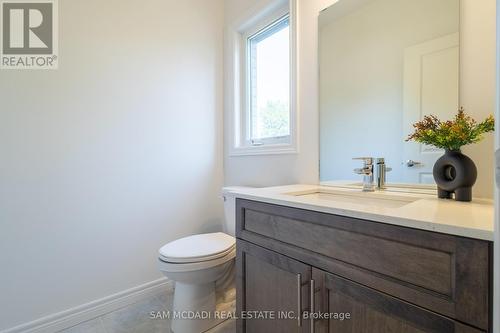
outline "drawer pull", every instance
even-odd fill
[[[310,333],[314,333],[315,331],[314,315],[315,307],[315,282],[312,278],[312,280],[310,280],[310,312],[311,310],[310,319]]]
[[[302,289],[301,291],[302,286],[301,273],[297,274],[297,314],[297,323],[298,327],[301,327],[302,325]]]

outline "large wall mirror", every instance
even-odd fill
[[[405,142],[405,138],[412,130],[412,124],[428,114],[433,114],[441,118],[450,119],[455,115],[460,105],[459,91],[460,47],[460,0],[341,0],[321,12],[319,20],[320,106],[320,181],[360,180],[360,176],[353,174],[353,169],[360,166],[360,162],[351,159],[364,156],[383,157],[392,170],[387,176],[389,183],[433,184],[432,167],[443,152],[428,146]]]

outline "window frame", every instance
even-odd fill
[[[243,19],[226,27],[228,50],[230,54],[228,58],[228,64],[232,68],[229,79],[232,84],[228,84],[227,94],[231,97],[226,103],[226,109],[229,114],[229,131],[231,139],[229,150],[229,156],[274,154],[293,154],[298,153],[297,116],[296,105],[297,105],[296,80],[297,73],[296,62],[296,12],[297,0],[275,1],[271,8],[254,9]],[[250,131],[250,120],[251,112],[249,102],[249,71],[247,59],[249,54],[248,43],[248,38],[257,34],[285,17],[289,19],[290,42],[290,86],[289,103],[290,134],[286,136],[262,139],[257,142],[252,142],[249,135]]]
[[[251,57],[250,40],[262,33],[270,31],[272,32],[262,40],[270,36],[274,33],[273,28],[279,26],[283,21],[288,20],[288,25],[291,36],[290,18],[290,14],[288,10],[281,9],[266,19],[261,21],[260,24],[254,26],[253,29],[247,31],[243,36],[243,41],[245,49],[244,65],[245,69],[244,77],[245,81],[244,105],[243,109],[241,141],[244,146],[257,146],[287,144],[290,142],[290,135],[262,138],[257,141],[252,140],[252,123],[253,109],[251,97],[252,96],[251,67]],[[291,108],[289,104],[288,112],[291,119]],[[289,97],[291,99],[291,92],[289,87]],[[291,49],[291,45],[289,42],[289,54]],[[290,128],[289,129],[291,133],[291,124],[289,123]],[[289,86],[291,85],[291,80],[290,78]]]

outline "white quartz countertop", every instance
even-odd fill
[[[298,184],[294,185],[262,188],[227,188],[225,192],[239,198],[344,216],[431,231],[483,240],[492,241],[494,233],[494,206],[492,200],[476,199],[471,202],[459,202],[452,200],[438,199],[434,193],[426,191],[405,192],[391,191],[379,191],[372,193],[360,193],[359,189],[343,187]],[[350,200],[343,200],[344,193]],[[328,195],[329,191],[335,195]]]

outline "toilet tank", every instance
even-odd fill
[[[224,202],[224,222],[223,231],[231,236],[235,236],[236,221],[235,217],[236,207],[236,202],[234,192],[236,190],[244,189],[248,189],[251,187],[224,187],[222,190],[222,195]]]

